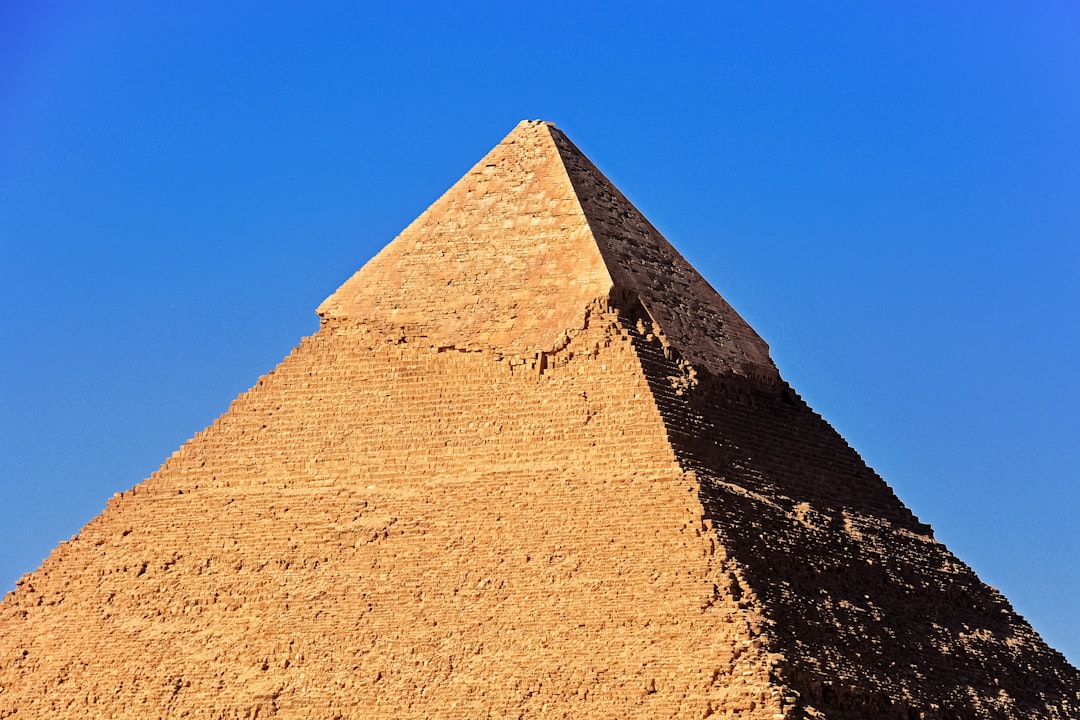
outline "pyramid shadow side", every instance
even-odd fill
[[[1048,647],[999,592],[981,582],[972,570],[954,556],[824,419],[812,410],[783,380],[730,374],[716,375],[683,362],[676,351],[645,332],[630,333],[679,460],[696,478],[706,521],[714,528],[728,554],[741,567],[744,590],[765,612],[771,651],[782,654],[775,680],[797,691],[800,705],[842,720],[862,718],[872,709],[879,718],[943,718],[1010,717],[1037,709],[1048,717],[1064,717],[1077,702],[1076,671],[1060,653]],[[624,309],[628,327],[641,327],[645,309]],[[1033,674],[1046,680],[1038,689],[1030,682]]]

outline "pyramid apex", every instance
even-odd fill
[[[765,342],[553,123],[539,119],[522,121],[489,153],[377,255],[320,305],[318,312],[326,322],[359,322],[400,335],[423,337],[434,345],[479,349],[486,346],[503,353],[526,355],[552,351],[568,333],[582,327],[596,302],[651,320],[654,332],[665,337],[689,362],[714,372],[777,377]]]

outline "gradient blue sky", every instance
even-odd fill
[[[134,486],[318,326],[313,308],[525,117],[557,123],[765,337],[784,376],[864,457],[955,553],[1004,594],[1049,643],[1080,663],[1080,88],[1080,6],[1070,0],[1028,2],[482,3],[235,3],[6,1],[0,10],[0,593],[103,509],[110,494]]]

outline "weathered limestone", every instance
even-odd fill
[[[0,718],[173,717],[473,718],[477,717],[1068,718],[1080,714],[1080,674],[942,546],[849,446],[781,380],[762,340],[556,128],[526,121],[319,308],[323,326],[145,481],[119,496],[75,538],[61,546],[0,605]]]

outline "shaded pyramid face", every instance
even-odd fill
[[[1076,717],[1080,711],[1080,675],[922,525],[844,441],[781,380],[762,340],[556,128],[526,121],[319,308],[323,326],[145,481],[117,498],[75,538],[61,546],[0,605],[0,717],[408,718],[541,717],[941,718]]]

